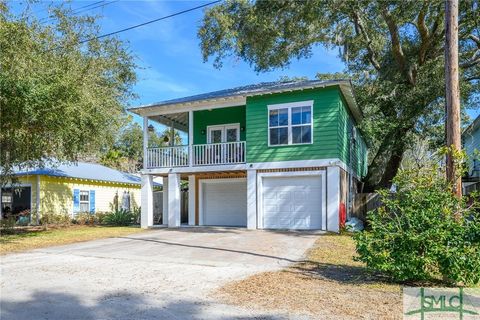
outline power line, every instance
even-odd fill
[[[107,6],[108,5],[120,1],[118,0],[107,2],[104,0],[102,1],[98,1],[88,5],[82,6],[78,8],[73,9],[72,14],[74,15],[91,10],[98,8]],[[53,17],[53,18],[48,17],[46,17],[39,20],[40,24],[41,23],[53,21],[57,18]]]
[[[87,11],[92,10],[97,8],[106,6],[113,3],[117,2],[120,0],[115,0],[113,1],[108,2],[104,1],[100,1],[98,2],[102,4],[100,4],[96,6],[90,8],[86,8],[82,10],[78,10],[82,8],[75,9],[74,14],[76,14]],[[107,2],[105,3],[101,3],[103,2]]]
[[[202,8],[221,2],[223,0],[216,0],[218,1],[213,1],[208,3],[181,11],[162,17],[152,20],[139,24],[135,25],[116,31],[98,36],[88,39],[80,41],[76,44],[82,44],[90,41],[99,39],[110,36],[127,31],[140,27],[156,22],[170,18],[176,16],[196,10]]]
[[[83,40],[77,42],[71,45],[76,45],[86,43],[95,40],[107,37],[127,31],[144,26],[150,24],[163,20],[180,15],[186,13],[202,8],[203,8],[220,2],[224,0],[217,0],[208,3],[191,8],[177,12],[172,14],[155,19],[139,24],[135,25],[119,30],[98,36]],[[51,51],[56,49],[60,49],[63,47],[61,46],[46,50],[45,52]]]

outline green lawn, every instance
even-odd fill
[[[135,233],[144,232],[145,230],[135,227],[118,227],[96,226],[75,226],[63,227],[54,229],[44,230],[37,228],[31,228],[17,231],[15,234],[2,234],[0,237],[0,255],[15,252],[19,252],[39,248],[85,241],[106,238],[117,237]]]

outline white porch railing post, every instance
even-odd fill
[[[189,166],[192,167],[193,165],[193,160],[194,156],[193,151],[193,130],[194,128],[193,111],[190,110],[189,113],[189,119],[188,124],[189,128],[188,145],[188,150]]]
[[[245,163],[245,157],[246,145],[245,141],[240,141],[236,142],[232,142],[196,145],[188,144],[190,145],[168,147],[154,148],[148,148],[146,152],[147,165],[149,168],[170,167],[180,167],[204,165],[215,165],[236,164]]]
[[[147,169],[149,165],[148,160],[149,152],[147,151],[148,145],[148,118],[149,117],[145,116],[143,118],[143,169]]]

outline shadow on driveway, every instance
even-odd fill
[[[215,310],[205,310],[205,304],[187,300],[178,300],[170,302],[160,301],[153,307],[151,302],[145,300],[142,296],[124,291],[111,293],[100,297],[93,304],[82,301],[79,297],[69,294],[45,291],[35,291],[28,300],[20,301],[3,300],[0,305],[2,320],[30,320],[49,319],[78,320],[117,319],[123,320],[138,319],[212,319],[281,319],[278,317],[269,315],[237,316],[233,311],[230,315],[225,313],[225,308],[219,304]]]
[[[167,245],[184,247],[202,249],[229,252],[248,255],[265,258],[283,261],[289,262],[293,263],[300,262],[299,260],[294,260],[286,258],[268,255],[251,252],[245,251],[222,248],[195,245],[191,245],[179,243],[165,241],[152,239],[141,238],[121,237],[117,238],[139,241],[143,241],[150,242]]]

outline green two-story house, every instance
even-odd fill
[[[357,128],[362,120],[362,114],[356,103],[350,81],[312,81],[264,83],[202,94],[133,108],[129,110],[144,118],[144,167],[142,171],[141,216],[142,227],[147,228],[154,224],[153,181],[154,176],[162,176],[164,182],[162,224],[177,228],[183,224],[205,226],[232,226],[253,229],[312,229],[338,231],[341,215],[350,210],[351,200],[358,181],[367,173],[367,148],[361,133]],[[189,142],[177,146],[172,138],[168,147],[152,146],[149,140],[149,130],[153,130],[159,123],[182,132]],[[181,203],[181,180],[188,182],[188,203]],[[180,208],[188,207],[188,215],[182,218]]]

